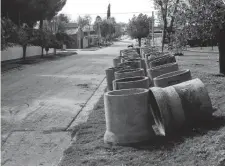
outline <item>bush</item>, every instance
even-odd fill
[[[18,41],[16,41],[17,37],[17,29],[18,27],[9,19],[3,17],[1,20],[1,50],[5,50],[8,47],[14,46],[12,45]]]

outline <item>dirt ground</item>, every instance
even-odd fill
[[[186,52],[185,56],[177,57],[177,61],[181,69],[190,69],[193,78],[200,78],[205,85],[209,93],[215,111],[212,120],[195,129],[186,130],[176,136],[170,137],[156,137],[156,139],[152,141],[131,147],[112,146],[104,144],[103,137],[105,130],[105,120],[103,98],[100,99],[94,110],[91,114],[87,123],[74,128],[74,133],[72,134],[76,136],[76,141],[64,152],[64,156],[59,165],[73,165],[77,166],[84,165],[92,166],[99,165],[97,166],[108,165],[136,165],[134,166],[143,165],[141,166],[150,165],[225,165],[225,77],[218,75],[218,54],[213,54]]]

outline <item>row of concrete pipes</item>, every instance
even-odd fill
[[[191,73],[189,69],[182,69],[179,67],[175,57],[168,53],[161,53],[155,48],[141,48],[138,52],[136,48],[132,49],[121,50],[120,55],[113,60],[113,68],[106,69],[107,87],[108,91],[104,95],[104,101],[106,124],[106,131],[104,137],[104,142],[113,144],[124,145],[148,141],[159,135],[166,136],[175,134],[183,130],[187,127],[193,127],[198,126],[196,123],[209,120],[212,116],[213,111],[211,101],[206,88],[199,78],[192,79]],[[156,125],[157,131],[153,130],[153,125]]]

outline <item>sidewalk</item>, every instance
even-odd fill
[[[219,53],[218,48],[217,46],[214,46],[212,51],[212,47],[201,47],[203,48],[199,47],[187,48],[188,49],[183,51],[187,51],[193,52],[206,53],[213,53],[218,54]]]

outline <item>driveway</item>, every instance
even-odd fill
[[[59,60],[44,62],[39,64],[25,65],[21,70],[13,70],[2,74],[2,91],[1,110],[2,156],[2,165],[51,165],[57,165],[61,157],[63,152],[68,146],[73,138],[71,136],[70,126],[73,124],[77,116],[85,106],[99,86],[103,81],[105,77],[105,69],[112,65],[112,59],[119,55],[119,51],[127,46],[128,41],[124,42],[116,42],[113,46],[95,51],[79,51],[77,55],[68,56]]]

